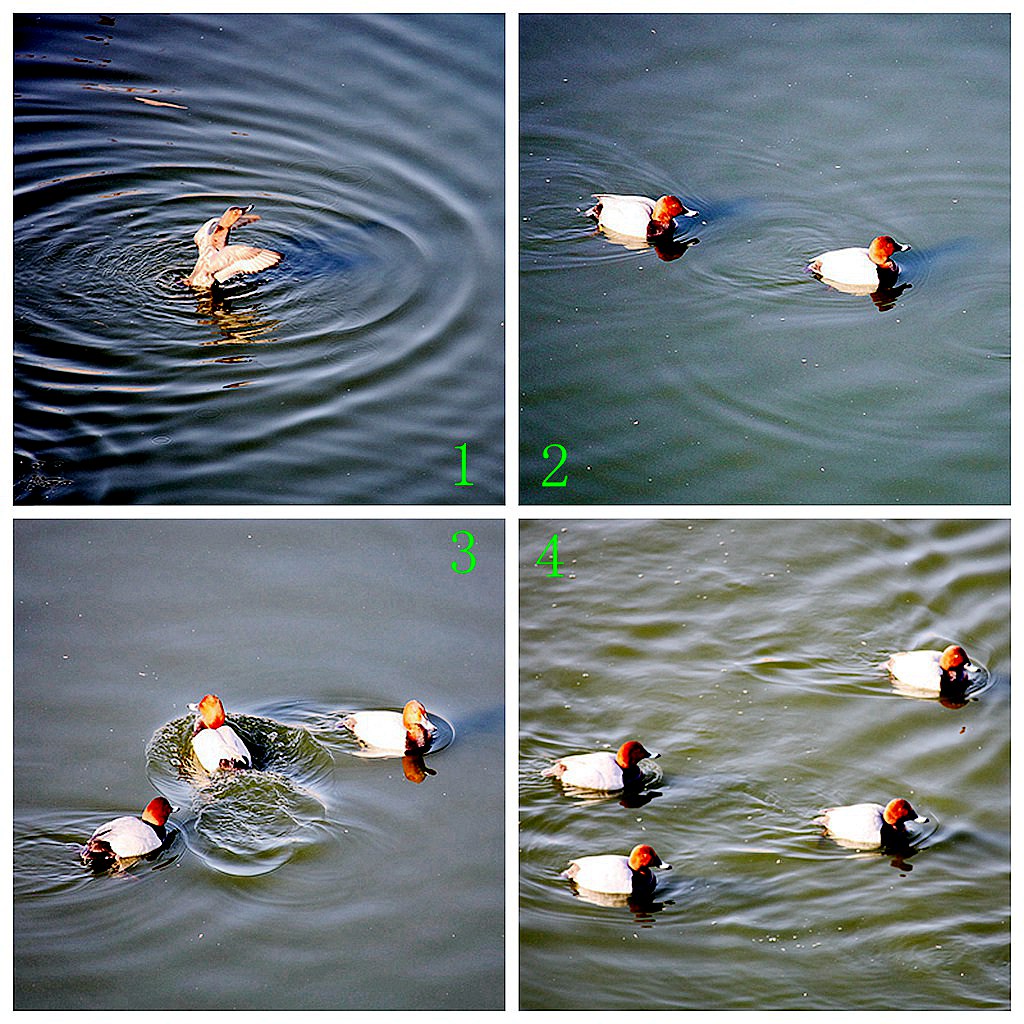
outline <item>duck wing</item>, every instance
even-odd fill
[[[244,245],[230,245],[210,255],[207,261],[207,265],[216,282],[223,283],[235,275],[255,273],[276,265],[282,260],[282,254],[275,251]]]

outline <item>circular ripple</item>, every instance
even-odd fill
[[[371,18],[335,19],[270,19],[266,39],[249,37],[238,19],[179,16],[158,20],[123,18],[111,32],[119,55],[117,73],[95,63],[94,18],[27,19],[19,23],[15,125],[15,438],[25,463],[60,464],[72,485],[53,489],[31,480],[18,487],[20,500],[134,501],[368,500],[388,491],[412,499],[461,436],[480,436],[479,409],[500,401],[502,155],[499,18],[409,21]],[[233,279],[216,294],[193,291],[182,284],[195,260],[194,231],[229,205],[251,203],[262,220],[237,229],[232,239],[281,251],[282,263],[259,274]],[[167,88],[183,52],[217,54],[192,86]],[[419,439],[415,474],[401,458],[353,471],[364,453],[408,449],[411,436]],[[264,51],[299,43],[313,66],[333,69],[313,77]],[[462,405],[453,416],[449,394],[436,383],[459,376]],[[259,83],[239,93],[255,62],[263,68]],[[461,54],[439,75],[438,52]],[[151,29],[159,24],[161,45],[154,49]]]
[[[250,771],[206,773],[195,760],[190,747],[194,717],[190,715],[168,723],[154,734],[147,748],[147,768],[151,781],[163,792],[171,793],[182,809],[179,817],[189,848],[215,870],[234,875],[256,875],[271,872],[292,858],[300,849],[320,841],[327,832],[326,807],[317,795],[317,784],[331,768],[332,756],[303,728],[284,725],[271,719],[252,715],[231,715],[231,722],[253,753],[254,767]]]
[[[92,880],[102,875],[112,875],[139,877],[168,866],[180,857],[185,847],[180,830],[173,819],[168,824],[167,839],[163,847],[152,855],[132,862],[125,871],[112,870],[97,872],[82,861],[80,853],[93,828],[120,815],[109,810],[98,809],[73,822],[68,814],[55,813],[34,816],[31,825],[23,826],[16,820],[14,843],[18,869],[15,873],[14,892],[16,898],[52,896],[89,885]]]
[[[655,197],[674,192],[702,213],[698,219],[681,221],[678,235],[691,240],[700,236],[710,216],[709,199],[672,182],[670,177],[650,166],[634,166],[606,141],[570,132],[550,137],[536,134],[523,139],[521,151],[523,189],[520,231],[520,267],[524,273],[565,269],[600,261],[629,260],[647,253],[659,256],[655,248],[639,240],[614,241],[607,236],[583,213],[593,205],[595,193],[647,194]]]

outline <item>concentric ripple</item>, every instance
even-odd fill
[[[500,459],[481,457],[501,447],[502,271],[501,18],[226,18],[124,16],[101,27],[87,17],[19,18],[16,28],[15,231],[15,341],[17,496],[20,501],[481,501],[501,495]],[[234,279],[216,294],[191,290],[182,283],[195,261],[194,231],[231,204],[251,204],[260,221],[236,229],[231,240],[281,251],[284,261],[262,274]],[[452,447],[467,440],[480,448],[471,496],[451,490]],[[438,383],[458,377],[457,405]],[[285,50],[306,54],[300,63],[275,59]]]
[[[272,719],[251,715],[231,715],[231,721],[255,756],[252,771],[206,773],[192,757],[190,741],[194,716],[188,715],[168,723],[154,734],[147,748],[147,767],[152,784],[180,807],[176,815],[183,828],[189,847],[210,866],[229,875],[258,875],[272,871],[288,861],[299,850],[324,839],[328,832],[327,809],[317,794],[317,784],[331,768],[332,757],[304,728],[285,725]]]

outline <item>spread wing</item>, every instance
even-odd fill
[[[229,245],[208,257],[208,267],[217,282],[222,283],[236,275],[255,273],[276,265],[281,261],[283,255],[275,251],[244,245]]]

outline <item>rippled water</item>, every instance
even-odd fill
[[[16,499],[23,502],[490,502],[501,500],[503,476],[503,24],[501,16],[241,17],[236,16],[15,17],[15,419]],[[195,260],[194,230],[230,205],[253,203],[262,221],[236,230],[231,238],[283,252],[281,266],[254,277],[235,278],[215,298],[182,285]],[[468,487],[458,487],[462,443],[468,444]]]
[[[791,503],[795,502],[998,503],[1009,501],[1009,20],[1007,16],[529,16],[521,20],[521,55],[521,488],[524,502]],[[581,215],[597,192],[677,194],[701,216],[680,223],[692,245],[677,259],[613,243]],[[803,272],[808,260],[825,250],[861,244],[885,232],[914,247],[901,257],[907,289],[877,306],[869,296],[840,294]],[[568,488],[543,488],[545,446],[556,441],[567,448]]]
[[[450,522],[19,521],[16,528],[14,744],[14,1000],[21,1009],[188,1009],[198,1004],[229,1009],[497,1009],[504,1004],[504,597],[502,524],[471,521],[481,562],[468,576],[451,572]],[[98,825],[121,814],[138,814],[157,791],[174,805],[168,848],[121,874],[94,875],[80,863],[78,849]],[[422,758],[368,758],[340,722],[352,710],[399,707],[415,695],[438,726],[437,744]],[[254,751],[255,770],[208,777],[189,756],[190,703],[213,691],[223,698],[229,720]]]
[[[1009,1005],[1009,527],[1007,521],[522,521],[521,528],[519,863],[504,865],[505,649],[504,524],[484,521],[15,520],[14,999],[17,1009],[501,1009],[507,948],[517,937],[523,1009],[1006,1009]],[[14,502],[19,503],[490,503],[502,501],[504,472],[504,20],[503,15],[17,15],[14,19]],[[1009,501],[1009,18],[1005,16],[537,16],[520,18],[520,455],[524,503],[996,503]],[[186,288],[197,226],[236,202],[260,215],[232,239],[281,251],[281,265],[207,295]],[[812,820],[823,806],[906,795],[929,820],[904,856],[851,851],[824,837]],[[838,293],[803,272],[811,256],[886,231],[909,243],[898,292],[881,297]],[[678,194],[701,212],[661,249],[599,233],[581,214],[602,190]],[[140,810],[156,791],[174,803],[167,846],[123,873],[92,874],[77,852],[98,823]],[[571,857],[627,851],[645,840],[674,864],[650,901],[592,900],[560,876]],[[612,796],[562,788],[539,772],[561,754],[612,747],[632,736],[660,752],[640,793]],[[962,642],[976,662],[966,699],[943,702],[896,690],[881,665],[892,650]],[[441,731],[426,757],[372,757],[340,724],[351,710],[398,707],[419,696]],[[208,776],[191,760],[189,703],[213,690],[257,757],[253,771]],[[519,933],[505,934],[505,884],[519,871]],[[455,530],[473,533],[473,572],[451,571],[460,561]],[[538,565],[557,534],[562,577]]]
[[[1010,739],[1009,526],[1005,521],[588,521],[526,521],[520,531],[520,966],[522,1007],[600,1009],[1007,1009],[1009,1005]],[[916,851],[902,858],[853,852],[823,837],[812,820],[823,807],[906,796],[930,821]],[[615,747],[632,737],[658,753],[657,774],[637,799],[569,795],[539,771],[562,754]],[[560,873],[574,856],[626,852],[642,841],[671,863],[650,903],[600,907],[577,896]],[[880,663],[894,650],[962,643],[986,677],[971,699],[959,708],[896,693]],[[533,562],[557,531],[563,578],[552,578]]]
[[[314,793],[326,780],[334,763],[329,751],[304,728],[284,724],[271,717],[230,714],[230,721],[254,756],[253,771],[208,775],[196,762],[191,753],[191,739],[195,714],[190,712],[158,729],[147,747],[147,773],[154,788],[172,801],[190,822],[186,833],[190,848],[211,867],[233,874],[260,874],[277,869],[304,846],[316,842],[319,833],[329,834],[327,810]]]

